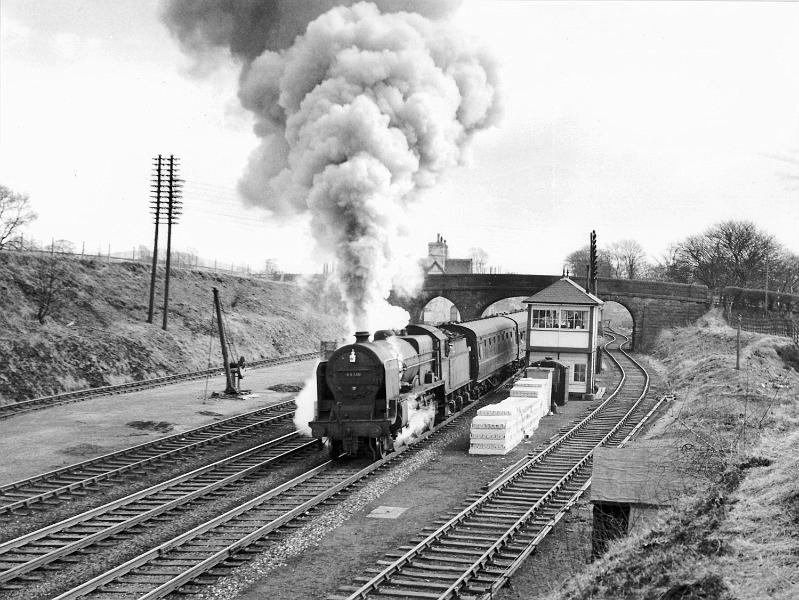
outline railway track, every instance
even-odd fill
[[[307,456],[307,451],[319,451],[319,442],[294,432],[266,443],[99,507],[20,537],[0,544],[0,590],[18,589],[24,586],[14,581],[24,577],[26,582],[46,579],[45,570],[56,568],[68,557],[110,538],[120,541],[150,528],[170,521],[180,511],[210,502],[218,502],[262,474],[265,469],[281,464],[290,458]]]
[[[591,456],[598,446],[623,444],[654,411],[653,403],[645,401],[649,387],[649,376],[628,354],[619,349],[608,353],[622,372],[622,380],[616,391],[587,416],[542,450],[516,463],[486,487],[485,493],[475,498],[450,518],[441,519],[408,545],[389,555],[368,573],[329,596],[329,600],[381,599],[385,598],[488,599],[512,575],[563,515],[590,486]]]
[[[341,589],[330,598],[414,597],[431,598],[488,598],[513,572],[590,484],[590,455],[598,445],[622,443],[639,429],[642,421],[654,412],[653,403],[645,400],[649,377],[627,356],[615,350],[610,354],[625,373],[619,388],[606,400],[594,402],[577,425],[565,428],[534,453],[509,468],[486,486],[486,494],[471,499],[454,517],[440,520],[407,547],[388,557],[353,585]],[[194,594],[285,536],[303,518],[314,514],[364,485],[373,475],[389,469],[432,443],[438,435],[483,403],[479,399],[425,435],[418,442],[364,468],[328,461],[285,483],[154,548],[147,551],[58,596],[57,600],[76,598],[155,599],[177,592]]]
[[[0,486],[0,514],[25,514],[30,510],[49,510],[53,505],[75,497],[87,495],[89,489],[113,480],[117,481],[127,475],[137,475],[161,467],[177,459],[207,451],[215,447],[266,435],[282,427],[293,418],[295,407],[292,400],[253,411],[181,433],[135,446],[61,468],[30,478]]]
[[[113,395],[161,387],[166,385],[214,376],[224,373],[222,367],[184,373],[108,386],[80,390],[26,400],[0,406],[0,420],[13,416],[58,405],[81,401],[100,396]],[[249,369],[304,361],[319,357],[317,352],[265,359],[254,361],[248,365]]]
[[[367,483],[369,476],[389,469],[419,452],[483,402],[476,400],[432,430],[425,433],[411,446],[405,446],[384,458],[365,467],[350,463],[327,462],[237,507],[58,596],[58,600],[83,597],[124,600],[128,598],[147,599],[161,598],[177,590],[184,592],[196,591],[247,560],[246,554],[256,553],[286,533],[286,526],[345,491],[348,495]]]

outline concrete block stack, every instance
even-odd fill
[[[534,413],[535,409],[533,399],[529,397],[515,397],[511,396],[499,404],[515,407],[519,411],[521,422],[521,426],[524,437],[531,437],[537,427],[540,417]]]
[[[470,435],[470,454],[497,455],[504,455],[520,443],[524,435],[522,413],[517,403],[505,400],[501,403],[484,407],[478,410],[478,415],[472,420]]]
[[[547,380],[537,379],[519,379],[509,393],[510,398],[514,398],[523,399],[529,403],[533,421],[533,429],[536,428],[540,419],[548,414],[550,409],[550,392],[551,386]]]
[[[540,423],[541,418],[549,413],[551,400],[552,369],[539,369],[534,376],[517,380],[511,390],[508,398],[499,403],[480,408],[471,425],[469,454],[505,454],[515,447],[525,437],[531,436]]]

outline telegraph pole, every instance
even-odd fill
[[[155,230],[150,288],[149,300],[148,317],[147,322],[152,324],[153,320],[155,288],[157,265],[158,247],[159,225],[161,217],[162,177],[163,158],[160,154],[154,160],[154,171],[152,176],[151,191],[151,209],[154,215]]]
[[[590,287],[589,292],[595,295],[597,294],[597,275],[598,267],[597,254],[596,233],[593,229],[590,235],[590,255],[589,259],[590,265]]]
[[[179,167],[178,164],[179,160],[172,155],[170,155],[166,168],[167,178],[166,182],[167,204],[166,208],[167,236],[167,243],[165,273],[164,305],[163,312],[163,322],[162,329],[167,330],[170,274],[171,254],[171,247],[172,225],[176,223],[181,212],[182,202],[180,199],[181,195],[182,180],[178,178]]]

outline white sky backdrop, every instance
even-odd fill
[[[654,260],[672,243],[724,219],[750,219],[799,253],[799,38],[799,3],[552,3],[465,1],[453,21],[492,51],[501,67],[505,112],[501,125],[474,138],[469,164],[452,172],[412,208],[417,227],[409,241],[421,256],[437,232],[448,239],[452,256],[464,256],[472,245],[486,249],[490,264],[515,272],[559,274],[566,254],[587,243],[590,229],[596,229],[600,246],[625,238],[637,239]],[[265,258],[274,258],[287,271],[318,272],[326,258],[316,255],[301,223],[279,225],[238,201],[234,185],[255,142],[249,115],[239,108],[236,96],[237,66],[224,60],[209,78],[190,77],[190,64],[159,20],[156,0],[2,0],[0,10],[0,183],[30,194],[40,219],[28,231],[43,241],[66,238],[90,251],[123,251],[152,243],[152,222],[147,209],[151,158],[158,153],[179,155],[186,184],[184,216],[173,235],[177,249],[194,248],[202,257],[262,268]]]

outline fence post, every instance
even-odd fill
[[[736,370],[740,370],[740,347],[741,325],[741,315],[739,314],[737,318],[738,324],[737,330],[736,351]]]

